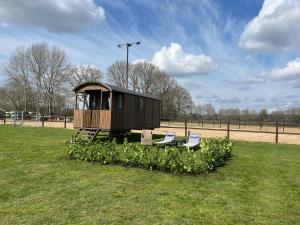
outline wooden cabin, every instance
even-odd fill
[[[76,94],[76,98],[74,112],[74,128],[78,129],[89,130],[96,129],[100,131],[106,131],[118,133],[124,133],[133,129],[152,129],[160,127],[160,99],[154,96],[133,91],[108,84],[96,82],[88,82],[78,86],[73,90]]]

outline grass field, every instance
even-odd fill
[[[300,224],[300,146],[260,143],[234,142],[233,157],[226,166],[219,168],[216,172],[199,176],[174,175],[166,173],[119,166],[104,166],[87,162],[68,159],[65,144],[74,131],[68,129],[42,128],[18,128],[0,125],[0,224],[131,224],[285,224]]]

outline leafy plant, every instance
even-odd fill
[[[111,141],[100,141],[92,142],[88,139],[87,138],[83,138],[77,137],[79,138],[73,139],[73,142],[68,144],[70,158],[83,160],[88,161],[92,161],[99,162],[103,164],[107,164],[116,163],[119,161],[119,154],[116,148],[117,144],[115,138]]]
[[[92,142],[88,139],[77,138],[71,143],[69,143],[69,155],[71,158],[89,161],[99,162],[103,164],[112,164],[121,163],[126,166],[143,168],[151,170],[156,169],[160,169],[177,173],[200,173],[212,171],[221,166],[231,157],[232,147],[233,149],[232,143],[227,139],[210,139],[202,140],[200,144],[200,150],[196,151],[182,147],[171,147],[149,146],[138,144],[129,143],[127,138],[124,139],[123,148],[124,157],[121,157],[117,148],[117,144],[115,139],[111,141],[100,141]]]
[[[202,140],[200,146],[201,147],[202,159],[204,163],[204,167],[205,167],[207,171],[211,171],[215,169],[216,167],[224,165],[225,161],[231,156],[232,148],[233,147],[231,142],[226,138],[224,139],[210,139]]]

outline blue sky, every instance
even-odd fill
[[[217,109],[233,107],[256,109],[266,108],[270,110],[286,109],[293,106],[300,107],[299,93],[300,83],[300,0],[190,0],[184,1],[134,0],[122,1],[100,0],[87,0],[75,1],[69,0],[35,1],[0,0],[0,64],[4,65],[13,50],[17,47],[39,41],[45,41],[62,47],[67,53],[71,63],[84,65],[89,64],[94,65],[105,73],[108,66],[117,60],[125,60],[125,49],[117,49],[116,44],[128,42],[141,41],[141,45],[130,48],[130,62],[145,60],[156,64],[189,90],[195,102],[202,105],[209,103],[213,104]],[[0,80],[4,82],[4,76]]]

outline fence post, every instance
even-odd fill
[[[240,120],[239,118],[239,130],[240,128],[240,124],[241,126]]]
[[[25,125],[24,124],[24,113],[25,112],[21,111],[21,126]]]
[[[229,140],[230,136],[230,120],[228,120],[227,129],[227,137]]]
[[[283,120],[282,127],[284,133],[285,130],[285,122]]]
[[[6,115],[4,115],[4,122],[3,120],[5,126],[6,122]]]
[[[220,129],[222,125],[222,123],[221,118],[220,120]]]
[[[262,121],[260,121],[260,130],[262,130]]]
[[[44,127],[44,112],[41,117],[42,123],[42,127]]]
[[[275,142],[278,143],[278,121],[276,121],[276,133]]]
[[[67,116],[64,116],[64,128],[68,127],[66,126],[67,120]]]
[[[244,127],[245,129],[246,122],[244,119]]]
[[[185,137],[187,137],[187,121],[186,117],[184,121],[185,131]]]

